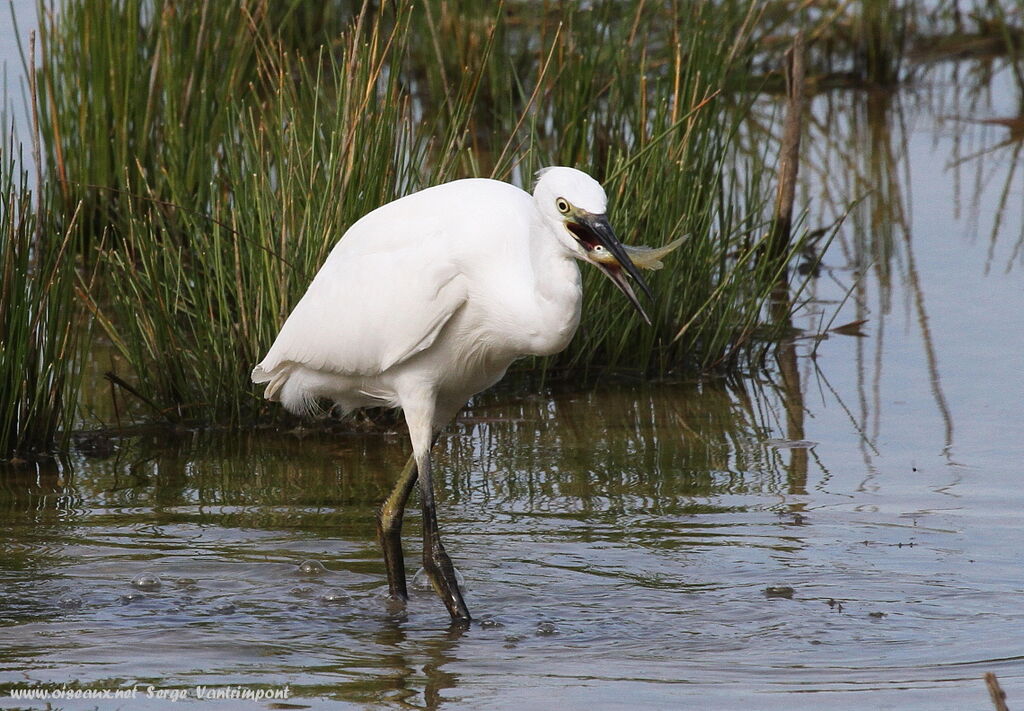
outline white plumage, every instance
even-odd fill
[[[251,373],[254,383],[267,383],[265,396],[298,413],[310,412],[321,399],[335,402],[344,410],[379,405],[404,408],[422,488],[429,485],[429,451],[436,434],[473,395],[501,380],[511,362],[522,356],[555,354],[567,345],[579,324],[582,294],[577,260],[589,261],[603,270],[644,314],[623,275],[623,269],[648,290],[605,219],[606,196],[599,184],[583,172],[560,166],[541,171],[533,196],[507,183],[484,179],[461,180],[429,188],[382,206],[357,221],[339,241],[282,328],[265,358]],[[446,558],[438,536],[436,543],[425,541],[424,564],[454,619],[470,619],[457,587],[444,580]],[[389,560],[389,582],[394,596],[405,597],[404,573]],[[386,559],[396,553],[388,550],[387,531],[381,529]],[[405,484],[405,497],[412,485],[403,478],[395,492]],[[401,506],[395,514],[401,527]]]

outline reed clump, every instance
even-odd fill
[[[81,299],[122,358],[114,377],[163,419],[244,423],[269,412],[247,376],[334,243],[357,218],[384,202],[427,185],[476,174],[508,179],[529,189],[535,169],[554,164],[576,165],[601,179],[610,195],[612,220],[626,242],[658,245],[687,234],[684,244],[652,278],[654,328],[645,328],[595,274],[587,274],[585,319],[570,350],[545,365],[577,369],[625,368],[662,373],[725,367],[754,352],[771,320],[765,305],[802,238],[782,250],[764,250],[773,195],[774,155],[741,153],[736,139],[753,98],[721,91],[753,58],[750,32],[758,16],[746,1],[686,4],[641,1],[546,5],[479,2],[448,3],[328,4],[330,10],[292,22],[304,3],[273,4],[65,1],[59,14],[45,16],[38,79],[46,109],[40,128],[53,207],[87,263],[105,276],[81,292]],[[81,219],[70,222],[71,206],[80,206]]]
[[[9,142],[0,152],[0,330],[0,459],[28,458],[47,454],[55,444],[62,445],[72,424],[77,393],[83,328],[76,306],[75,231],[73,220],[66,231],[60,232],[48,217],[48,205],[43,203],[41,211],[34,201],[39,197],[29,186],[27,173],[20,169]]]
[[[185,208],[206,209],[213,187],[217,158],[227,150],[236,131],[237,104],[251,96],[259,73],[260,49],[269,42],[292,49],[311,51],[347,24],[348,13],[333,14],[326,3],[248,1],[239,3],[120,0],[98,3],[76,0],[52,6],[40,1],[38,79],[41,107],[38,117],[44,150],[42,155],[52,191],[59,194],[65,215],[80,206],[83,231],[91,242],[108,229],[119,230],[133,216],[128,194],[141,183],[158,196],[189,195]]]

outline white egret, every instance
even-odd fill
[[[298,414],[315,411],[319,400],[334,401],[344,412],[371,405],[403,409],[414,453],[378,514],[377,525],[392,598],[408,599],[400,534],[405,504],[418,478],[423,518],[423,567],[454,621],[469,622],[470,616],[440,538],[435,510],[430,451],[437,435],[469,398],[499,381],[513,361],[523,356],[556,354],[567,346],[581,318],[582,289],[576,259],[596,265],[626,296],[647,322],[651,323],[625,277],[630,275],[650,298],[651,292],[606,219],[606,195],[599,183],[585,173],[565,166],[541,170],[532,195],[507,183],[486,179],[464,179],[426,189],[382,206],[357,221],[342,237],[281,329],[265,358],[252,372],[252,381],[266,384],[265,397]],[[653,269],[664,250],[645,256]]]

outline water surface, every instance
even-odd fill
[[[337,704],[475,708],[627,707],[667,708],[683,702],[728,709],[746,698],[757,708],[814,707],[977,706],[985,702],[982,672],[994,670],[1011,690],[1020,688],[1022,626],[1019,494],[1006,486],[1012,471],[950,460],[938,450],[879,443],[866,470],[856,429],[833,399],[817,407],[805,441],[787,440],[780,392],[748,381],[739,389],[722,383],[642,385],[614,383],[592,390],[528,394],[505,390],[481,399],[438,445],[443,529],[477,620],[467,632],[452,630],[434,593],[416,591],[404,611],[389,605],[373,529],[373,511],[402,462],[406,443],[398,434],[252,433],[243,437],[213,432],[114,440],[114,452],[79,458],[64,472],[39,471],[7,482],[4,492],[0,681],[6,689],[68,683],[99,689],[139,685],[193,692],[197,686],[289,687],[291,702],[326,708]],[[418,518],[413,510],[407,522],[410,575],[414,567]],[[62,708],[90,708],[89,703],[64,701]]]

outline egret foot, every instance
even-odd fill
[[[458,583],[456,571],[435,530],[431,535],[425,537],[425,545],[423,559],[424,570],[433,588],[448,610],[453,622],[467,624],[472,620]]]
[[[401,544],[400,527],[396,529],[384,522],[388,519],[381,510],[377,517],[377,531],[383,554],[388,581],[389,595],[394,600],[404,601],[408,600],[408,593],[404,565],[404,557]],[[401,519],[401,513],[397,518]]]
[[[385,563],[390,597],[395,600],[405,602],[408,598],[403,552],[401,542],[401,530],[406,502],[417,480],[417,470],[414,458],[410,458],[402,471],[393,489],[378,511],[377,516],[377,532]]]
[[[423,562],[424,570],[434,589],[448,610],[453,622],[462,625],[468,624],[471,618],[459,587],[454,567],[441,542],[437,520],[432,479],[432,468],[428,452],[433,441],[429,439],[430,445],[420,448],[416,454],[421,505],[423,533]],[[413,438],[415,451],[417,439]],[[428,439],[424,436],[420,441]]]

